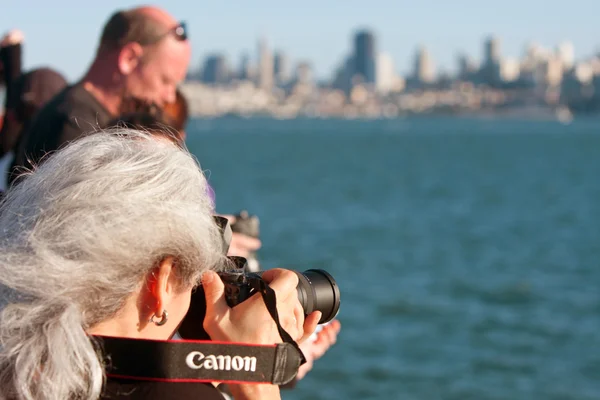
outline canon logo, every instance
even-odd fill
[[[219,355],[208,355],[206,356],[202,353],[198,351],[193,351],[188,354],[186,358],[186,363],[189,368],[194,369],[199,369],[203,368],[208,369],[229,371],[231,370],[240,371],[242,370],[256,372],[256,365],[257,361],[256,357],[227,356]]]

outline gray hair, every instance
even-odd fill
[[[0,210],[0,306],[0,399],[96,399],[101,394],[104,378],[104,366],[85,330],[115,315],[158,263],[167,256],[175,257],[182,286],[189,288],[196,284],[205,270],[216,269],[223,259],[220,232],[212,217],[213,205],[207,193],[207,183],[193,156],[171,143],[157,140],[139,131],[119,129],[109,132],[99,132],[75,141],[56,153],[9,192]]]

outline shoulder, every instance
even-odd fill
[[[104,124],[107,118],[105,109],[85,90],[81,84],[77,84],[68,87],[52,99],[37,115],[26,134],[27,138],[32,137],[37,144],[43,143],[52,150],[66,141],[73,140],[85,133],[95,131]]]
[[[68,123],[79,128],[83,132],[97,129],[106,123],[106,119],[110,117],[104,107],[84,88],[82,84],[77,84],[70,87],[64,94],[64,98],[56,106],[56,112],[63,115]]]

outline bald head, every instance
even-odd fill
[[[138,13],[156,21],[166,27],[170,27],[175,25],[179,22],[166,11],[160,8],[152,6],[144,6],[132,9],[131,12]]]
[[[106,23],[101,36],[98,52],[100,53],[105,51],[118,50],[129,43],[135,42],[143,46],[152,44],[160,40],[171,29],[175,28],[178,24],[177,20],[165,11],[157,7],[145,6],[127,10],[121,10],[114,13]]]

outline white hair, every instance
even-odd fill
[[[53,155],[9,192],[0,209],[0,304],[0,399],[95,399],[100,396],[104,380],[104,365],[85,329],[115,315],[158,263],[168,255],[176,258],[182,285],[188,289],[198,282],[203,271],[218,268],[223,258],[220,232],[212,217],[212,204],[207,192],[207,183],[195,159],[187,152],[168,142],[156,140],[140,131],[118,129],[108,132],[99,132],[73,142]]]

